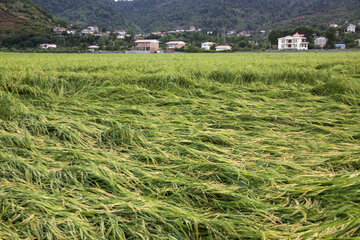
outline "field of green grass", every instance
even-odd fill
[[[336,239],[343,238],[360,239],[360,52],[347,53],[212,54],[135,55],[45,54],[0,54],[0,239],[179,239]]]

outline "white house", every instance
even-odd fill
[[[227,51],[232,49],[232,47],[230,46],[224,45],[220,45],[222,46],[216,46],[216,51]]]
[[[360,45],[360,39],[356,39],[355,42],[359,43],[357,44]]]
[[[242,31],[237,35],[239,36],[243,36],[247,37],[251,36],[251,32],[249,31]]]
[[[42,49],[57,48],[57,45],[55,44],[40,44],[40,46]]]
[[[315,37],[314,43],[315,45],[320,46],[325,46],[327,42],[328,39],[324,37],[317,37],[316,39]]]
[[[90,45],[89,47],[88,45],[89,52],[94,52],[98,50],[99,48],[99,46],[95,45]]]
[[[196,27],[195,26],[191,26],[188,31],[192,32],[195,31],[196,31]]]
[[[91,31],[95,33],[95,32],[99,32],[99,28],[96,26],[88,26],[88,29]]]
[[[70,34],[75,35],[76,34],[76,30],[72,29],[68,29],[70,30],[67,30],[67,34]]]
[[[182,41],[170,41],[166,43],[167,47],[167,50],[173,50],[182,48],[186,46],[186,43]]]
[[[114,31],[114,35],[115,34],[117,39],[125,39],[126,35],[126,31],[124,30],[116,30],[118,31]]]
[[[309,42],[306,42],[306,37],[302,34],[297,33],[292,36],[286,36],[282,38],[278,38],[278,49],[281,50],[308,50],[308,46]]]
[[[93,35],[94,33],[95,32],[89,29],[83,29],[82,31],[81,29],[81,34],[84,35]]]
[[[212,48],[210,47],[217,44],[213,42],[205,42],[201,44],[201,48],[206,50],[210,50]]]
[[[350,32],[355,33],[356,29],[356,25],[352,24],[350,24],[347,28],[347,32],[352,33]]]
[[[104,36],[108,36],[109,34],[105,32],[106,33],[102,32],[98,32],[94,33],[94,36],[103,37]]]

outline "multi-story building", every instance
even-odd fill
[[[138,51],[146,51],[155,52],[160,50],[159,43],[161,41],[154,39],[146,39],[142,40],[136,40],[135,43],[136,44],[135,49]]]
[[[278,49],[281,50],[308,50],[308,48],[309,42],[306,42],[306,37],[302,34],[297,33],[292,36],[286,36],[282,38],[278,38]]]
[[[328,39],[324,37],[317,37],[316,39],[315,37],[314,43],[315,45],[320,46],[325,46],[327,42]]]
[[[349,24],[347,28],[347,32],[351,33],[355,33],[356,31],[356,25],[352,24]]]
[[[167,50],[174,51],[175,49],[179,49],[185,47],[186,43],[182,41],[170,41],[166,43],[167,47]]]

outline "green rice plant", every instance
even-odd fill
[[[336,77],[338,78],[331,78],[321,85],[316,87],[312,90],[313,93],[319,95],[324,95],[329,96],[327,95],[342,94],[360,94],[360,81],[356,79],[350,78],[340,77]]]
[[[145,146],[145,142],[144,137],[131,127],[127,124],[124,125],[119,123],[114,123],[110,128],[110,129],[106,131],[101,134],[101,141],[104,143],[114,146],[128,145],[132,145]]]
[[[4,92],[0,90],[0,118],[6,120],[11,120],[15,118],[22,112],[26,110],[26,107],[13,96],[10,93]]]
[[[103,54],[28,54],[0,53],[0,239],[226,239],[356,239],[360,237],[359,177],[360,157],[359,90],[360,52],[325,52],[321,53],[175,54],[121,55]]]

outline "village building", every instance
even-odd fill
[[[232,49],[232,47],[231,46],[223,45],[219,45],[221,46],[216,46],[216,51],[228,51]]]
[[[196,27],[195,26],[191,26],[188,31],[192,32],[195,31],[196,31]]]
[[[85,29],[81,30],[80,34],[81,33],[83,35],[94,35],[94,34],[99,32],[99,31],[98,27],[94,26],[90,26]]]
[[[332,23],[328,26],[336,28],[338,27],[338,24]]]
[[[144,37],[144,34],[135,34],[135,39],[141,38]]]
[[[126,31],[124,30],[117,30],[113,32],[116,36],[117,39],[125,39],[126,35]]]
[[[239,36],[243,36],[247,37],[251,36],[251,32],[249,31],[242,31],[237,35]]]
[[[57,45],[55,44],[40,44],[40,48],[45,49],[53,48],[57,48]]]
[[[349,26],[348,24],[347,31],[349,33],[355,33],[356,31],[356,25],[352,24],[350,24]]]
[[[232,35],[236,35],[237,34],[235,30],[230,30],[232,31],[228,31],[227,34],[227,35],[231,36]]]
[[[102,32],[98,32],[94,33],[94,36],[103,37],[104,36],[108,36],[109,34],[105,32],[106,33]]]
[[[335,48],[340,49],[346,49],[346,44],[335,44],[335,46],[334,44]]]
[[[357,44],[360,45],[360,39],[356,39],[355,42],[359,43]]]
[[[92,31],[89,29],[83,29],[83,31],[82,29],[80,33],[83,35],[93,35],[94,33],[94,31]]]
[[[95,32],[99,32],[99,28],[96,26],[88,26],[88,29],[91,31],[95,33]]]
[[[324,37],[317,37],[316,39],[315,37],[314,44],[318,46],[322,46],[322,47],[326,45],[328,39]]]
[[[166,36],[166,32],[158,31],[154,32],[151,32],[151,35],[161,36],[162,37]]]
[[[138,51],[146,51],[155,52],[160,50],[160,49],[159,45],[160,41],[155,39],[145,39],[143,40],[136,40],[135,43],[136,44],[135,49]]]
[[[167,47],[167,50],[170,51],[174,51],[175,49],[179,49],[185,47],[186,45],[186,43],[182,41],[171,41],[166,43]]]
[[[207,50],[211,50],[211,46],[216,45],[216,43],[212,42],[205,42],[201,44],[201,48]]]
[[[76,30],[72,29],[68,29],[70,30],[67,30],[67,34],[70,34],[75,35],[76,34]]]
[[[63,34],[62,33],[67,31],[67,29],[63,27],[57,27],[53,28],[53,30],[54,34],[59,35]]]
[[[302,34],[297,33],[292,36],[286,36],[282,38],[278,38],[278,49],[281,50],[308,50],[308,48],[309,42],[306,42],[306,37]]]
[[[88,46],[89,53],[90,52],[94,52],[98,50],[99,50],[99,46],[95,45],[92,45]]]

